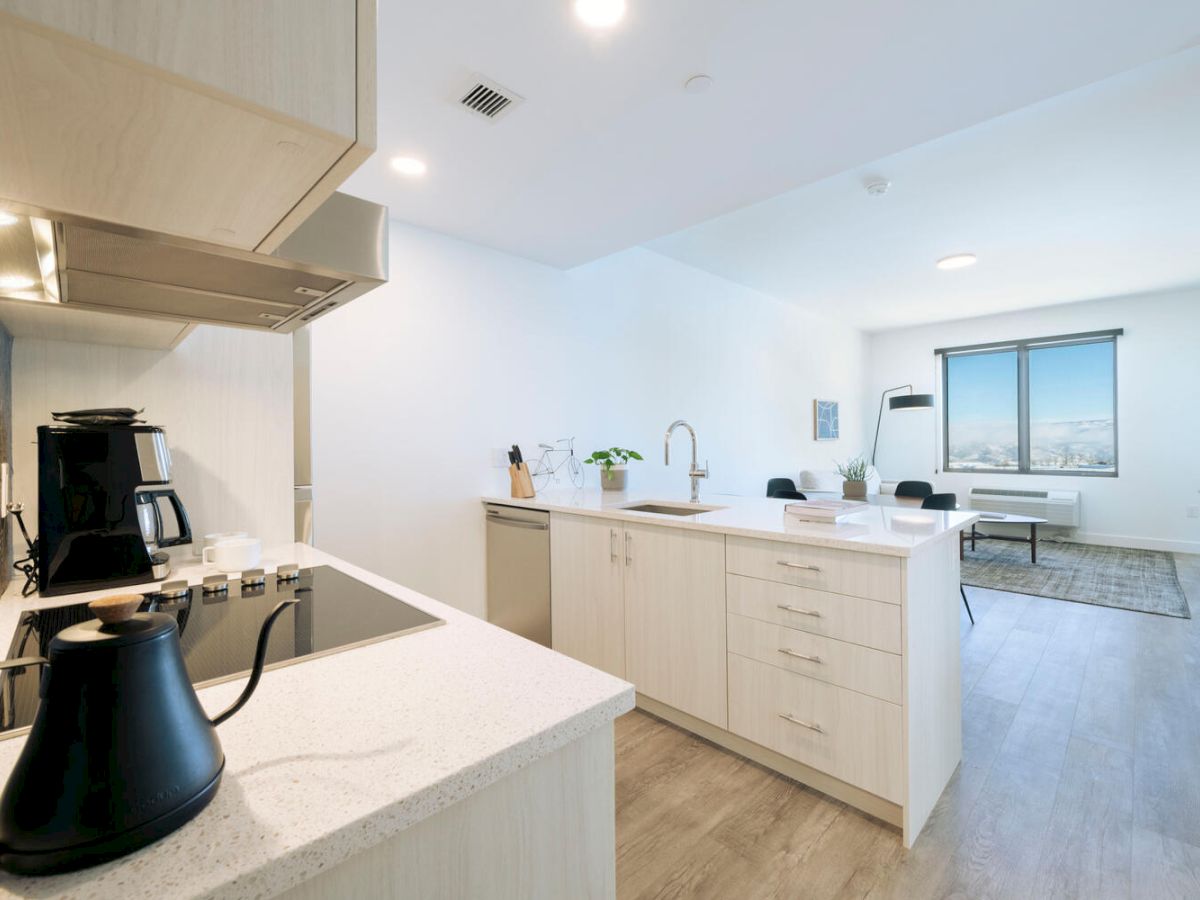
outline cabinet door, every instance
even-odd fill
[[[725,540],[724,535],[626,523],[625,532],[626,677],[643,694],[720,727],[727,727],[727,679],[725,582]]]
[[[620,523],[601,519],[551,513],[551,629],[553,649],[619,677],[625,677],[624,612],[622,573],[623,530]]]

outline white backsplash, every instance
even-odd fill
[[[37,490],[36,426],[51,423],[50,412],[78,408],[129,406],[145,409],[142,419],[165,428],[174,463],[173,484],[188,511],[194,535],[217,531],[244,530],[272,545],[293,540],[293,462],[291,341],[289,337],[201,325],[173,351],[147,350],[17,337],[12,348],[14,499],[25,503],[30,531],[36,528]],[[183,546],[182,554],[199,552]]]

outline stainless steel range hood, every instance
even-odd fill
[[[342,193],[333,193],[271,256],[0,202],[0,213],[9,223],[0,229],[0,299],[59,304],[65,307],[165,319],[238,326],[287,333],[387,281],[387,208]]]

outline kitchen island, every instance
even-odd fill
[[[900,827],[905,845],[911,847],[961,758],[960,612],[958,534],[978,519],[974,513],[871,504],[836,523],[805,522],[785,513],[789,500],[711,494],[697,505],[678,497],[569,489],[548,491],[530,500],[488,496],[486,502],[549,512],[552,647],[635,684],[640,708]]]
[[[218,729],[227,760],[222,786],[211,804],[180,830],[120,860],[72,873],[35,879],[0,873],[0,897],[220,898],[366,896],[612,897],[615,893],[614,775],[612,720],[634,706],[630,685],[308,546],[298,544],[269,550],[263,558],[268,574],[279,564],[329,565],[445,621],[442,625],[267,671],[246,708]],[[0,599],[0,631],[11,636],[22,610],[83,602],[113,591],[44,598],[21,598],[16,584]],[[211,714],[224,708],[242,691],[244,677],[199,690],[201,703]],[[0,739],[0,777],[7,778],[25,738]],[[196,585],[208,571],[193,565],[171,574]],[[148,584],[119,590],[151,590]]]

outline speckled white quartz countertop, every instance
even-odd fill
[[[918,504],[875,497],[869,507],[834,524],[803,521],[785,513],[786,504],[794,501],[770,498],[714,494],[702,496],[700,507],[723,507],[686,516],[636,512],[620,507],[655,501],[687,503],[687,496],[610,492],[597,489],[554,489],[543,492],[531,500],[499,496],[483,497],[483,501],[540,510],[578,514],[749,537],[768,539],[902,557],[912,555],[918,548],[953,536],[979,519],[975,512],[922,510]]]
[[[265,568],[292,561],[304,566],[327,564],[445,620],[445,625],[267,672],[246,708],[218,728],[227,761],[221,788],[210,805],[182,829],[121,860],[66,875],[34,879],[0,873],[0,897],[141,898],[253,898],[273,896],[365,850],[604,725],[634,706],[633,686],[302,544],[265,553]],[[24,598],[12,587],[0,601],[0,630],[7,641],[21,610],[87,600],[111,591],[46,599]],[[243,690],[244,678],[200,690],[200,700],[211,714],[223,709]],[[6,779],[25,739],[0,740],[0,777]],[[172,574],[196,584],[208,572],[195,565]]]

